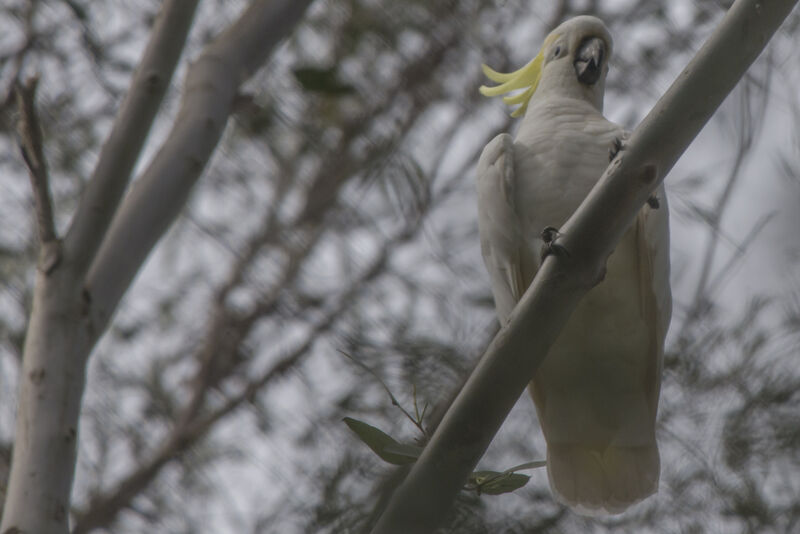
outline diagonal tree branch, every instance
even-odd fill
[[[570,251],[570,256],[549,256],[512,314],[509,324],[499,332],[373,530],[373,534],[431,533],[445,516],[455,497],[531,378],[579,300],[601,279],[605,261],[643,204],[762,50],[795,4],[797,0],[737,0],[713,34],[635,131],[623,156],[615,159],[579,208],[563,227],[563,246]]]
[[[164,3],[141,61],[131,83],[131,88],[122,105],[111,132],[100,154],[99,160],[84,192],[65,239],[64,249],[75,272],[82,275],[86,272],[103,238],[130,179],[130,175],[141,151],[170,82],[190,29],[198,0],[169,0]]]
[[[186,78],[184,96],[179,113],[167,140],[128,195],[115,216],[107,235],[90,268],[87,280],[87,287],[92,300],[91,321],[95,330],[102,331],[122,296],[155,244],[178,215],[220,138],[229,117],[239,85],[251,76],[273,49],[289,32],[300,19],[312,0],[286,0],[274,1],[260,0],[251,4],[236,22],[214,40],[190,68]]]
[[[24,159],[28,167],[33,190],[40,243],[45,246],[56,239],[56,234],[54,222],[52,200],[49,188],[49,177],[43,147],[42,133],[35,106],[35,95],[38,82],[38,77],[31,77],[24,84],[17,82],[15,90],[20,117],[18,125],[20,148]]]

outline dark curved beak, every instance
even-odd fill
[[[579,81],[586,85],[593,85],[598,81],[602,73],[603,61],[606,46],[603,40],[597,37],[587,37],[581,43],[577,51],[574,67]]]

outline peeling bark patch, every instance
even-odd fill
[[[34,385],[40,385],[43,381],[45,377],[45,368],[38,368],[40,369],[35,369],[29,372],[29,378]]]

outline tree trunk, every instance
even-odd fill
[[[91,342],[82,304],[81,286],[67,269],[59,269],[48,275],[40,269],[37,274],[32,313],[25,342],[12,468],[9,480],[2,532],[14,532],[13,526],[20,532],[67,532],[70,505],[69,501],[76,457],[77,428],[85,377],[86,359]]]

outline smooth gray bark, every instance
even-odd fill
[[[515,403],[519,398],[577,303],[601,278],[607,258],[641,207],[762,50],[795,4],[797,0],[737,0],[713,34],[631,136],[626,150],[614,160],[589,195],[561,230],[564,236],[558,242],[569,251],[569,255],[550,255],[512,314],[509,324],[498,333],[405,480],[398,489],[373,530],[373,534],[431,533],[445,517],[453,501]]]
[[[171,0],[165,3],[156,21],[149,41],[126,96],[120,108],[111,131],[100,153],[98,162],[83,194],[79,205],[64,239],[64,248],[76,275],[82,276],[88,268],[116,211],[163,99],[184,46],[198,4],[197,0]]]
[[[167,141],[120,206],[120,201],[188,34],[196,1],[166,1],[125,101],[63,243],[57,240],[43,244],[24,350],[13,457],[0,533],[65,534],[68,530],[70,498],[76,459],[77,430],[88,357],[125,291],[156,242],[179,213],[223,132],[237,88],[262,64],[280,40],[289,34],[312,0],[264,0],[253,2],[236,22],[209,45],[188,73],[181,111]],[[55,266],[44,257],[55,248],[60,249]]]
[[[209,45],[191,66],[187,74],[181,107],[172,129],[165,142],[143,174],[136,182],[118,211],[89,271],[86,285],[92,300],[91,319],[94,328],[104,330],[119,301],[153,247],[181,211],[192,188],[219,141],[231,111],[239,86],[255,72],[276,45],[300,19],[312,0],[262,0],[252,4],[238,20]]]

